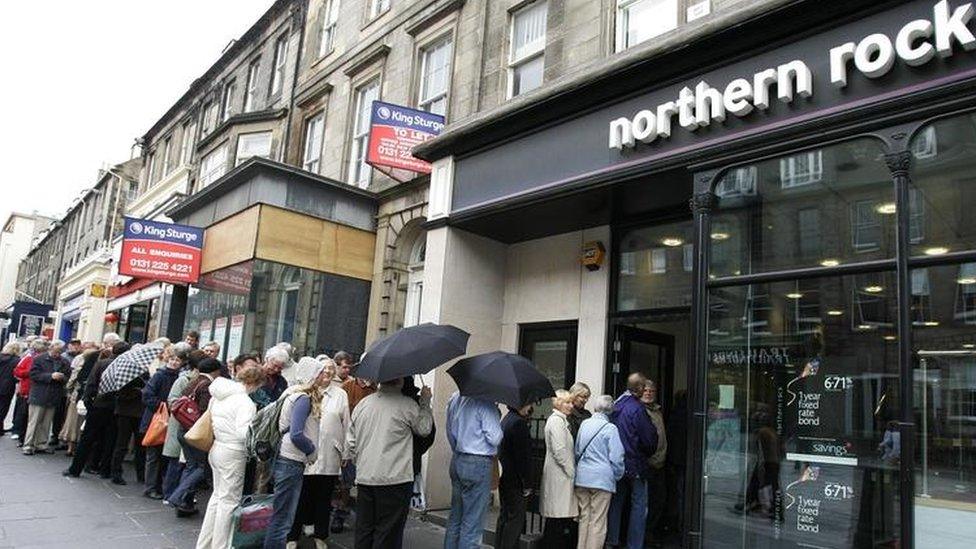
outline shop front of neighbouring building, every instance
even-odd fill
[[[455,324],[471,332],[470,352],[506,349],[531,357],[558,389],[584,380],[595,393],[621,394],[627,374],[639,371],[657,382],[668,427],[667,479],[651,497],[672,533],[665,541],[692,547],[968,547],[976,537],[976,400],[976,221],[969,212],[976,204],[975,38],[971,4],[927,1],[845,4],[797,2],[679,47],[667,46],[561,85],[536,98],[452,128],[414,153],[433,162],[421,319]],[[446,373],[435,375],[435,410],[442,410],[454,387]],[[451,489],[445,479],[429,476],[428,497],[435,506]],[[447,464],[449,449],[434,447],[428,468]],[[535,413],[538,426],[549,411],[544,403]]]

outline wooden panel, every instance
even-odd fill
[[[201,265],[201,272],[206,273],[253,258],[256,244],[261,206],[257,205],[206,228]]]
[[[302,214],[264,205],[260,218],[255,257],[267,260],[365,280],[371,280],[375,242],[375,234]]]

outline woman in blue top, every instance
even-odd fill
[[[625,470],[624,457],[624,449],[616,426],[609,421],[608,414],[613,410],[614,401],[610,395],[602,395],[595,400],[593,416],[582,422],[575,444],[576,467],[575,492],[579,507],[579,524],[578,549],[598,549],[603,547],[607,530],[607,515],[611,499],[616,487],[616,483],[623,475]]]

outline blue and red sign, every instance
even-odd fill
[[[439,135],[445,124],[444,116],[379,101],[373,101],[372,106],[371,124],[366,158],[368,165],[408,170],[421,173],[430,173],[431,169],[430,163],[416,158],[412,154],[412,148]]]
[[[189,226],[125,217],[119,273],[123,275],[176,283],[196,283],[199,276],[204,234],[204,229]]]

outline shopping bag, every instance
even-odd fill
[[[166,439],[169,414],[167,406],[165,402],[160,402],[148,426],[142,442],[143,447],[147,447],[163,445]]]
[[[214,437],[213,426],[210,411],[206,410],[189,430],[185,433],[184,438],[188,445],[208,453],[214,442]]]
[[[247,495],[243,497],[241,503],[232,511],[232,546],[236,548],[259,547],[263,545],[265,535],[272,519],[274,494],[266,495]]]
[[[173,404],[170,413],[184,429],[190,429],[202,415],[199,407],[194,399],[189,396],[180,396]]]

